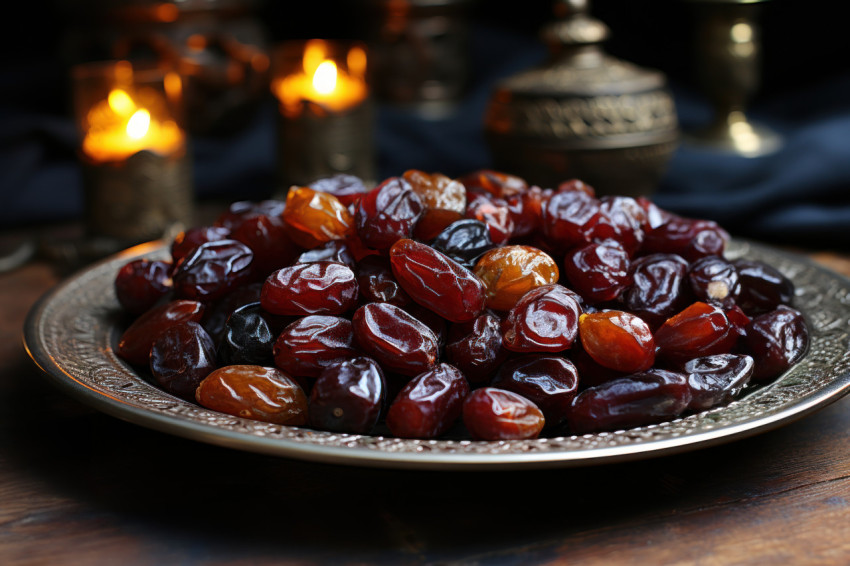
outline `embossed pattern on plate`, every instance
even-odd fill
[[[138,246],[97,264],[68,279],[45,296],[29,313],[23,340],[32,358],[58,386],[106,413],[143,426],[200,441],[238,449],[307,460],[353,465],[431,469],[531,468],[549,466],[573,466],[616,462],[696,449],[770,430],[806,415],[840,398],[850,390],[850,280],[801,258],[754,243],[736,241],[731,244],[726,256],[765,260],[793,279],[797,289],[795,305],[808,316],[811,334],[810,350],[802,361],[775,382],[751,392],[727,406],[656,425],[614,432],[519,441],[408,440],[387,437],[328,433],[301,428],[279,426],[220,414],[174,397],[149,384],[112,351],[118,336],[120,315],[112,284],[116,271],[134,257],[168,257],[163,244],[151,243]]]

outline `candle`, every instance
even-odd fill
[[[363,46],[357,43],[316,39],[303,42],[286,42],[275,51],[271,90],[279,102],[278,125],[278,195],[283,197],[291,185],[305,185],[321,178],[341,174],[354,175],[367,182],[374,181],[373,114],[366,77],[367,55]]]
[[[304,101],[316,104],[328,112],[343,112],[356,107],[366,100],[368,93],[365,77],[366,65],[366,52],[361,46],[355,45],[345,52],[344,67],[339,60],[334,60],[329,43],[323,40],[310,40],[304,46],[300,68],[286,75],[272,81],[272,90],[280,102],[282,111],[289,116],[297,116],[302,110]]]
[[[191,222],[193,202],[190,165],[186,149],[186,135],[177,118],[182,97],[182,82],[177,74],[156,68],[140,70],[127,61],[81,64],[73,69],[75,116],[80,135],[79,153],[84,184],[87,232],[92,236],[116,240],[116,244],[125,245],[162,237],[171,230]]]

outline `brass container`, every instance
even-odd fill
[[[485,132],[492,155],[494,168],[524,177],[528,182],[553,188],[564,180],[578,178],[593,186],[598,194],[649,195],[654,191],[678,143],[679,129],[674,101],[666,86],[666,77],[660,72],[643,68],[606,54],[601,46],[609,34],[608,26],[590,16],[587,0],[561,0],[555,3],[555,13],[561,17],[543,30],[542,37],[551,50],[551,59],[546,65],[519,73],[498,84],[491,98],[485,117]]]

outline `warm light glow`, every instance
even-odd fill
[[[353,76],[360,77],[365,77],[367,60],[365,51],[362,47],[357,46],[350,48],[347,58],[347,63],[349,71]]]
[[[302,66],[305,74],[309,76],[313,76],[321,63],[325,60],[327,51],[325,42],[321,40],[309,40],[305,47]]]
[[[108,96],[108,103],[111,110],[117,114],[123,116],[129,116],[136,108],[135,104],[127,92],[121,89],[113,89]]]
[[[175,121],[168,117],[164,98],[160,95],[156,99],[149,90],[136,91],[116,88],[111,90],[107,98],[94,105],[89,111],[86,118],[86,130],[82,145],[83,152],[93,160],[99,162],[114,162],[121,161],[142,150],[148,150],[165,156],[183,149],[184,134]]]
[[[150,127],[151,116],[147,110],[141,109],[136,111],[128,121],[126,129],[127,135],[136,140],[143,138],[147,133]]]
[[[303,101],[312,102],[331,112],[345,111],[358,105],[366,99],[368,92],[365,79],[366,53],[361,47],[355,47],[344,54],[344,58],[334,58],[327,42],[320,40],[310,40],[305,45],[301,62],[301,70],[288,75],[276,78],[272,83],[272,90],[281,103],[283,112],[289,116],[298,116],[303,110]]]
[[[337,79],[337,68],[334,62],[326,60],[319,65],[314,74],[312,82],[313,86],[318,93],[326,95],[332,93],[336,87]]]

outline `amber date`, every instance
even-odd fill
[[[424,210],[424,205],[407,180],[401,177],[391,177],[370,191],[360,200],[355,217],[356,230],[364,245],[375,250],[387,250],[399,239],[411,237],[414,228]]]
[[[600,365],[620,372],[633,373],[649,369],[654,364],[656,344],[649,326],[639,316],[623,311],[610,310],[582,315],[579,320],[579,331],[583,349]]]
[[[412,188],[420,198],[421,202],[428,209],[426,216],[433,210],[446,210],[460,214],[464,212],[466,207],[466,190],[463,184],[440,173],[428,173],[418,170],[413,169],[404,171],[403,178],[409,182]]]
[[[316,380],[310,394],[309,409],[309,425],[322,430],[360,434],[369,434],[376,424],[380,416],[386,393],[386,388],[383,373],[375,361],[365,357],[358,357],[326,367]]]
[[[386,303],[371,303],[359,308],[355,313],[352,320],[353,329],[357,343],[365,353],[377,360],[385,370],[408,376],[413,376],[434,367],[438,361],[439,346],[438,339],[430,328],[400,308]]]
[[[537,438],[545,425],[545,418],[540,409],[530,400],[514,392],[491,387],[484,387],[471,392],[466,398],[463,405],[463,423],[474,440],[512,440]]]
[[[175,292],[179,298],[209,302],[218,300],[240,285],[248,281],[252,273],[253,252],[243,243],[230,239],[208,242],[196,248],[178,265],[172,278]]]
[[[358,353],[355,347],[351,320],[339,317],[320,315],[310,315],[299,319],[287,326],[278,337],[273,347],[273,354],[276,366],[293,377],[316,377],[328,366],[356,356]]]
[[[484,283],[486,287],[487,306],[497,311],[507,311],[514,307],[523,295],[534,288],[558,282],[559,271],[556,263],[548,254],[534,247],[514,245],[496,248],[484,254],[475,265],[474,272]]]
[[[447,432],[461,416],[464,398],[469,394],[469,384],[461,372],[448,364],[441,363],[429,370],[416,376],[400,391],[391,404],[387,414],[386,423],[392,434],[404,438],[435,438]]]
[[[307,315],[316,314],[339,315],[351,310],[357,303],[359,290],[354,272],[342,263],[319,261],[317,262],[297,264],[277,270],[268,277],[263,285],[260,300],[264,309],[271,313],[281,315]]]
[[[195,395],[197,402],[208,409],[239,417],[283,425],[299,426],[307,423],[308,407],[306,395],[300,386],[290,377],[278,369],[251,365],[233,365],[217,369],[211,373],[200,383]]]
[[[552,427],[564,422],[577,393],[579,378],[576,366],[569,360],[558,356],[539,354],[533,354],[512,359],[504,363],[491,383],[493,387],[512,391],[532,401],[542,412],[545,417],[547,427]]]
[[[171,289],[170,271],[172,266],[169,262],[143,259],[139,259],[128,262],[120,269],[114,281],[114,287],[117,299],[124,310],[130,314],[139,315],[153,307],[159,300],[166,296]]]
[[[725,311],[720,307],[702,302],[696,302],[666,321],[654,334],[655,341],[658,348],[657,356],[662,360],[675,366],[679,366],[694,358],[730,352],[740,337],[744,334],[748,318],[739,310]]]
[[[693,359],[685,364],[684,371],[688,378],[688,383],[692,393],[692,398],[689,406],[690,410],[701,411],[729,403],[737,396],[752,377],[754,368],[754,361],[752,357],[746,355],[732,354],[720,354]]]
[[[133,364],[140,365],[148,365],[151,348],[158,335],[169,327],[186,322],[200,322],[204,312],[204,306],[201,302],[186,300],[176,300],[153,308],[139,316],[123,333],[119,341],[116,352],[120,357]]]
[[[549,284],[534,289],[525,294],[509,312],[503,323],[503,333],[504,345],[507,349],[517,352],[559,352],[571,347],[578,334],[578,322],[581,311],[580,297],[568,289],[558,284]]]
[[[691,401],[691,392],[685,375],[661,369],[652,369],[647,371],[612,380],[597,386],[586,389],[575,398],[568,417],[569,425],[572,431],[578,434],[631,428],[660,422],[677,417],[685,411]]]
[[[752,380],[762,382],[772,380],[784,372],[801,359],[808,349],[809,341],[809,330],[803,314],[789,306],[781,305],[774,310],[757,316],[747,325],[745,342],[747,349],[756,362]]]
[[[495,313],[485,312],[472,321],[452,325],[448,332],[447,342],[444,349],[446,361],[460,370],[471,383],[482,383],[489,380],[498,367],[508,357],[508,352],[503,346],[501,326],[501,320]]]
[[[481,280],[474,274],[443,254],[427,245],[408,239],[400,239],[390,248],[389,255],[391,266],[396,279],[411,298],[451,322],[463,322],[475,319],[484,309],[486,297],[486,290]]]
[[[311,249],[330,241],[343,240],[354,233],[354,225],[352,216],[347,207],[331,194],[318,191],[305,187],[291,187],[287,195],[286,207],[282,214],[286,229],[293,241],[304,248]]]
[[[194,400],[197,387],[204,378],[216,368],[216,354],[213,340],[197,322],[186,322],[168,328],[158,335],[152,346],[150,356],[150,368],[155,381],[166,391],[187,400]]]

